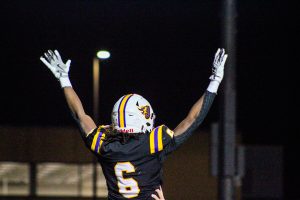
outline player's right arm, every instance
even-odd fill
[[[85,113],[84,109],[80,100],[78,96],[72,87],[68,74],[69,72],[71,60],[69,60],[65,63],[63,63],[63,62],[60,55],[57,50],[53,51],[49,50],[43,55],[45,56],[40,58],[40,59],[50,70],[53,74],[59,81],[63,89],[65,98],[72,115],[78,124],[81,130],[82,137],[86,137],[87,134],[91,132],[96,128],[96,124],[95,123],[90,116]]]

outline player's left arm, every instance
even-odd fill
[[[86,114],[81,102],[78,96],[72,87],[64,87],[63,89],[66,101],[73,117],[77,122],[81,130],[85,135],[84,136],[88,135],[88,133],[89,133],[96,128],[96,125],[92,118],[87,114]]]
[[[200,98],[192,107],[190,111],[186,117],[174,130],[174,136],[175,148],[180,145],[189,138],[197,127],[202,123],[206,116],[210,108],[217,93],[218,88],[223,78],[224,72],[224,66],[227,58],[227,54],[225,54],[225,49],[218,49],[214,59],[212,70],[212,74],[210,77],[210,84],[205,92]]]

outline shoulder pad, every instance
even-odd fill
[[[173,131],[171,131],[167,126],[163,125],[162,125],[157,127],[152,130],[149,136],[150,144],[150,153],[153,154],[162,151],[164,147],[173,137]]]
[[[95,128],[95,133],[93,137],[91,148],[92,152],[93,150],[94,152],[99,154],[100,152],[101,147],[104,139],[105,138],[105,134],[107,130],[108,127],[106,126],[99,126],[96,130]]]

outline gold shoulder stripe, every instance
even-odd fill
[[[154,133],[155,129],[153,129],[150,134],[150,152],[151,154],[155,153],[155,149],[154,138]]]
[[[96,143],[97,143],[97,139],[99,135],[100,131],[100,126],[97,130],[97,131],[93,139],[93,141],[91,147],[92,151],[95,151]]]
[[[162,139],[163,141],[162,134],[162,130],[163,126],[160,126],[158,130],[158,137],[157,135],[158,141],[158,151],[162,151],[163,149],[163,143]]]

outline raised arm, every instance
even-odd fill
[[[217,93],[218,88],[223,78],[224,72],[224,67],[227,56],[224,49],[218,49],[214,59],[212,70],[212,74],[210,77],[210,83],[206,91],[196,103],[192,107],[186,118],[174,129],[175,143],[176,148],[180,145],[190,137],[195,129],[202,123],[208,112],[210,108]]]
[[[63,88],[65,97],[70,110],[72,114],[72,115],[77,122],[81,129],[85,134],[86,135],[96,128],[96,125],[92,118],[88,115],[86,114],[84,110],[81,102],[79,98],[72,87],[65,87]]]
[[[81,129],[82,136],[86,136],[89,133],[96,128],[96,125],[90,116],[87,115],[84,110],[81,102],[79,98],[76,93],[72,87],[68,74],[69,72],[71,60],[69,60],[65,63],[63,63],[60,55],[57,50],[53,51],[49,50],[43,55],[45,56],[40,58],[40,59],[51,71],[54,75],[59,81],[63,89],[66,100],[69,108],[72,114],[72,115],[78,124],[80,129]]]

